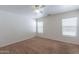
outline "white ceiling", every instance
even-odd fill
[[[17,14],[22,15],[32,14],[33,13],[32,9],[30,5],[0,5],[0,11],[4,11],[13,13]]]
[[[49,5],[48,7],[47,5],[45,12],[47,12],[47,14],[55,14],[65,12],[75,10],[79,9],[79,5]]]
[[[36,18],[39,17],[44,16],[50,14],[55,14],[65,12],[79,9],[79,5],[46,5],[45,9],[43,10],[43,14],[41,16],[35,13],[32,8],[32,5],[0,5],[0,11],[4,11],[14,13],[20,15],[22,15]]]

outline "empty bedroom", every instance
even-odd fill
[[[0,54],[75,54],[79,53],[79,5],[0,5]]]

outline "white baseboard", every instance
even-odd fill
[[[3,44],[0,44],[0,47],[5,47],[5,46],[13,44],[19,42],[30,39],[36,36],[33,35],[28,37],[27,37],[24,39],[17,40],[15,41],[7,42]]]
[[[46,36],[42,36],[40,35],[37,37],[46,38],[52,40],[61,41],[62,42],[74,44],[79,45],[79,41],[77,41],[67,40],[63,38],[54,38]]]

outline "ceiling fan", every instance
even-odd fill
[[[45,5],[33,5],[33,9],[40,9],[45,7]]]
[[[33,5],[32,7],[35,12],[37,13],[41,13],[42,15],[44,8],[47,6],[43,5]]]

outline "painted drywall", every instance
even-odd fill
[[[79,44],[79,12],[77,9],[76,11],[66,12],[64,13],[51,15],[38,19],[38,23],[39,21],[43,21],[44,22],[43,27],[43,31],[45,32],[41,33],[37,33],[38,35],[38,36],[51,39],[54,40],[56,40],[70,43]],[[77,28],[77,36],[75,37],[63,36],[62,33],[62,19],[67,18],[71,18],[72,17],[77,17],[78,18],[77,25],[78,25]]]
[[[1,47],[11,44],[18,42],[23,40],[28,39],[34,36],[34,30],[33,30],[34,28],[33,23],[34,25],[33,19],[27,17],[27,14],[26,17],[21,15],[19,15],[12,13],[4,11],[0,11],[0,47]]]

